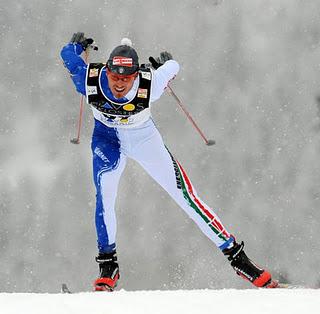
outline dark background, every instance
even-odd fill
[[[0,292],[58,292],[62,282],[67,282],[74,291],[88,290],[97,275],[94,217],[94,188],[91,176],[91,159],[90,142],[92,119],[90,108],[86,106],[80,146],[69,142],[76,134],[79,105],[79,98],[59,57],[60,50],[69,40],[74,32],[81,31],[94,38],[100,49],[89,56],[91,61],[105,61],[112,49],[126,36],[132,40],[142,62],[164,50],[169,50],[182,67],[172,86],[207,135],[217,141],[216,146],[207,147],[177,107],[173,98],[166,94],[153,106],[153,116],[168,147],[186,169],[201,198],[215,209],[228,230],[245,242],[248,255],[258,263],[272,271],[276,277],[285,277],[295,283],[318,286],[320,257],[318,236],[320,187],[319,142],[320,120],[316,98],[319,92],[320,2],[296,0],[192,1],[139,0],[95,1],[2,1],[0,5],[1,74],[0,85],[1,98],[0,117]],[[174,202],[135,162],[130,161],[121,180],[117,203],[118,231],[118,252],[121,271],[120,287],[127,290],[150,289],[251,288],[248,284],[237,277],[223,256]]]

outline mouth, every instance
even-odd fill
[[[114,89],[118,92],[120,93],[124,91],[125,89],[125,87],[115,87]]]

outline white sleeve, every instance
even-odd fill
[[[161,66],[157,69],[153,71],[151,87],[151,92],[150,101],[153,102],[160,98],[168,84],[170,80],[174,78],[177,74],[180,68],[178,63],[174,60],[168,60]]]

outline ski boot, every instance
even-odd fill
[[[120,277],[119,272],[119,267],[117,261],[117,257],[116,252],[111,252],[113,253],[100,253],[96,258],[97,263],[99,263],[100,277],[95,280],[94,285],[95,291],[113,291],[117,285],[117,281],[118,281]]]
[[[250,281],[254,286],[261,288],[275,288],[278,286],[278,282],[272,279],[271,275],[267,270],[262,269],[253,262],[248,258],[244,251],[244,242],[241,242],[241,244],[234,242],[233,247],[225,249],[222,251],[224,255],[226,255],[231,263],[231,265],[238,275],[246,280]]]

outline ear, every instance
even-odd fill
[[[132,73],[131,78],[133,78],[135,80],[139,74],[139,72],[135,72],[134,75]]]

